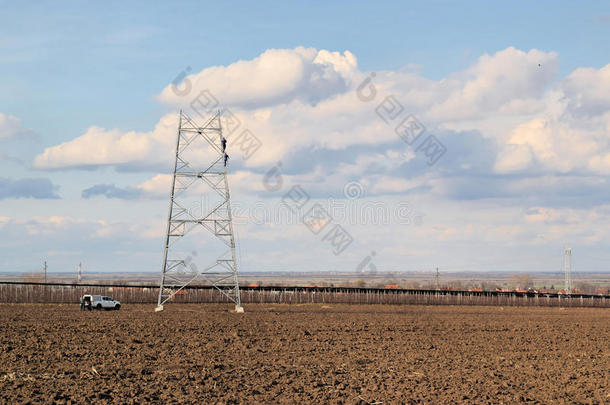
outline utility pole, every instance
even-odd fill
[[[237,272],[237,266],[227,171],[227,157],[222,132],[220,111],[208,120],[203,126],[197,124],[189,117],[181,111],[177,137],[167,225],[165,236],[161,277],[158,301],[155,311],[162,311],[164,304],[175,298],[176,294],[183,294],[186,287],[197,282],[201,282],[215,287],[226,297],[235,304],[235,312],[242,313]],[[224,252],[210,262],[201,264],[196,248],[208,252]],[[194,212],[186,207],[192,206],[193,200],[189,201],[189,190],[198,194],[201,212]],[[201,201],[209,202],[209,207],[204,207]]]
[[[79,262],[77,276],[77,283],[81,283],[82,277],[82,262]]]
[[[47,283],[47,261],[44,261],[44,267],[43,265],[44,273],[44,282]]]
[[[436,290],[440,290],[439,285],[439,269],[437,266],[436,271],[435,278]]]

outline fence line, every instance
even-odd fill
[[[241,287],[241,303],[283,303],[290,304],[319,303],[336,304],[340,303],[353,304],[406,304],[429,305],[486,305],[509,306],[550,306],[573,307],[610,307],[610,296],[590,295],[573,295],[526,293],[418,290],[328,287]],[[157,302],[158,286],[148,285],[114,285],[0,282],[0,303],[78,303],[82,294],[105,295],[110,296],[124,304],[153,304]],[[189,286],[174,297],[173,302],[180,303],[216,303],[229,302],[227,298],[212,286]]]

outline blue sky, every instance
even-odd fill
[[[175,77],[188,66],[202,88],[216,88],[214,93],[269,145],[282,141],[252,161],[233,159],[237,197],[245,204],[263,203],[273,208],[281,196],[270,196],[252,186],[280,159],[290,183],[308,184],[315,199],[341,198],[344,184],[355,181],[363,185],[369,199],[395,205],[407,201],[424,217],[423,224],[395,229],[379,225],[353,224],[358,251],[381,239],[375,250],[378,269],[417,270],[441,265],[449,269],[559,270],[563,246],[574,245],[574,262],[584,269],[606,270],[608,246],[603,241],[607,196],[608,98],[595,92],[607,85],[610,48],[610,6],[605,2],[513,2],[509,3],[465,2],[234,2],[213,3],[183,2],[162,4],[110,2],[83,5],[79,2],[40,2],[30,6],[2,0],[0,19],[0,129],[2,177],[0,184],[0,212],[5,230],[1,271],[30,271],[46,258],[59,270],[72,268],[81,260],[92,270],[157,271],[161,240],[152,229],[165,217],[166,205],[162,184],[155,184],[135,200],[95,195],[84,199],[81,192],[97,185],[112,185],[123,190],[137,187],[167,171],[168,159],[135,158],[136,163],[114,156],[95,164],[73,163],[63,149],[41,164],[40,156],[65,142],[74,142],[95,127],[104,129],[78,143],[82,159],[113,136],[109,132],[149,134],[162,118],[184,106],[186,100],[176,100],[166,90]],[[320,241],[302,232],[298,224],[274,227],[246,223],[240,240],[246,270],[353,270],[364,254],[328,255]],[[371,72],[378,72],[377,86],[384,95],[394,95],[448,146],[446,156],[430,168],[374,115],[374,108],[352,103],[355,88]],[[271,49],[287,51],[266,58],[278,67],[278,82],[268,82],[255,71],[228,68],[240,60],[251,64]],[[317,83],[319,90],[291,82],[293,65],[295,54],[306,71],[320,69],[331,78]],[[412,247],[383,235],[400,231]],[[219,84],[231,80],[243,84],[238,91]],[[314,259],[291,255],[304,246]],[[213,66],[225,67],[225,73],[210,73]],[[322,51],[339,54],[314,58]],[[248,80],[259,80],[258,91]],[[300,123],[298,131],[287,123]],[[483,248],[486,258],[476,257]]]

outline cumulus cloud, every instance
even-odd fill
[[[294,49],[270,49],[252,60],[236,62],[228,66],[217,66],[206,68],[197,73],[186,76],[183,80],[176,80],[165,88],[157,98],[160,102],[184,106],[203,91],[208,91],[223,104],[239,107],[256,108],[299,100],[308,103],[315,103],[347,90],[357,69],[357,58],[348,51],[342,53],[298,47]]]
[[[517,172],[524,173],[541,170],[551,173],[574,173],[578,172],[591,173],[602,175],[610,173],[610,115],[610,111],[595,115],[595,109],[588,109],[589,113],[594,115],[587,118],[576,118],[574,114],[581,114],[576,110],[572,109],[570,105],[564,98],[558,113],[550,111],[545,114],[523,122],[508,130],[498,140],[500,147],[494,168],[498,173]],[[551,99],[548,102],[551,107],[556,100]]]
[[[359,181],[373,194],[409,193],[417,190],[457,198],[485,198],[507,194],[492,184],[508,179],[514,191],[524,177],[538,178],[543,175],[602,176],[610,172],[610,138],[609,65],[600,69],[580,68],[563,79],[556,76],[559,59],[557,53],[538,50],[523,51],[512,47],[479,57],[470,67],[440,80],[427,79],[411,69],[370,73],[359,71],[355,55],[300,47],[293,49],[269,50],[249,61],[240,61],[230,65],[210,67],[181,78],[163,89],[157,98],[164,103],[187,106],[186,111],[201,122],[190,102],[205,89],[224,106],[229,107],[238,124],[234,129],[223,123],[229,142],[230,165],[235,189],[264,192],[261,178],[273,166],[282,161],[287,184],[306,184],[315,192],[338,195],[347,181]],[[151,132],[125,132],[94,127],[74,140],[48,148],[34,159],[34,167],[42,169],[89,168],[109,166],[122,170],[142,170],[168,173],[171,165],[177,125],[177,113],[162,118]],[[447,154],[431,168],[414,145],[406,145],[395,130],[399,120],[413,113],[426,127],[425,135],[434,134],[447,146]],[[111,198],[165,198],[169,183],[122,187],[110,184],[99,184],[82,192],[85,199],[99,194]],[[238,142],[244,131],[256,137],[262,146],[247,160]],[[390,97],[398,103],[401,118],[390,119],[383,105]],[[372,79],[366,88],[375,94],[372,100],[358,97],[364,78]],[[203,150],[192,146],[193,162],[206,161]],[[509,176],[521,176],[518,181]]]
[[[270,50],[250,61],[241,61],[225,67],[212,67],[186,77],[180,88],[189,83],[189,95],[178,96],[172,83],[159,94],[159,99],[167,103],[188,104],[201,90],[208,90],[222,105],[230,107],[239,123],[234,133],[228,134],[230,142],[237,139],[246,130],[259,140],[262,147],[242,165],[251,168],[265,167],[302,150],[324,150],[339,151],[357,145],[401,144],[395,130],[396,122],[386,123],[381,116],[380,105],[387,96],[394,96],[404,111],[418,114],[431,132],[440,128],[458,131],[466,129],[486,131],[490,125],[485,123],[485,117],[501,114],[515,116],[540,110],[540,96],[555,74],[557,59],[556,54],[533,50],[527,53],[510,47],[493,55],[484,55],[470,68],[439,81],[428,80],[408,70],[378,72],[371,85],[375,87],[376,99],[367,103],[359,98],[356,91],[366,74],[358,70],[355,57],[347,51],[343,53],[301,48],[290,50]],[[142,133],[116,131],[93,127],[75,140],[49,148],[35,158],[34,167],[44,169],[107,166],[134,169],[169,163],[177,120],[175,116],[169,115],[162,118],[153,131]],[[186,111],[201,120],[190,106]]]
[[[610,221],[608,174],[610,170],[610,110],[608,80],[609,65],[600,69],[580,68],[563,78],[557,75],[559,54],[538,50],[519,50],[512,47],[481,56],[468,68],[439,80],[426,79],[413,68],[362,73],[353,54],[302,48],[268,51],[253,59],[198,70],[166,86],[156,98],[164,104],[184,107],[187,113],[202,123],[191,102],[204,90],[233,113],[239,124],[233,129],[223,120],[231,157],[229,180],[234,204],[242,208],[260,197],[274,197],[266,205],[281,204],[281,197],[294,185],[301,185],[314,200],[342,199],[346,183],[359,182],[365,196],[354,204],[364,202],[400,204],[407,201],[414,210],[424,212],[424,225],[419,227],[392,222],[377,230],[365,224],[342,223],[354,238],[354,249],[341,256],[339,264],[326,245],[310,234],[299,220],[287,226],[273,222],[236,224],[245,235],[244,254],[250,245],[255,268],[292,269],[302,266],[303,271],[324,262],[337,269],[352,270],[375,245],[377,266],[388,270],[424,268],[439,257],[464,257],[464,249],[470,249],[477,262],[480,257],[525,257],[530,262],[540,256],[539,244],[557,247],[569,243],[605,247]],[[150,131],[123,131],[94,126],[73,140],[47,148],[34,159],[34,168],[46,170],[110,168],[146,172],[149,180],[131,185],[102,181],[82,191],[82,198],[106,197],[116,199],[168,199],[178,116],[172,113],[151,124]],[[164,230],[163,212],[153,225],[60,217],[14,220],[0,216],[0,227],[24,238],[15,242],[25,245],[38,237],[57,242],[77,234],[88,244],[116,243],[116,250],[131,242],[128,236],[160,238]],[[434,134],[448,149],[436,165],[430,166],[416,144],[407,145],[395,131],[398,122],[411,113],[426,127],[422,139]],[[247,129],[262,145],[247,159],[237,140]],[[272,192],[264,180],[272,167],[281,166],[282,186]],[[207,161],[201,145],[189,145],[189,161],[195,164]],[[381,102],[394,100],[402,114],[394,120]],[[359,97],[358,88],[374,92],[372,99]],[[442,255],[430,248],[431,243],[442,246]],[[397,262],[414,266],[403,269]],[[149,211],[142,223],[149,224]],[[477,269],[490,268],[479,262]],[[158,250],[153,255],[158,263]]]
[[[488,114],[518,114],[534,112],[543,106],[535,101],[541,98],[548,87],[555,78],[559,62],[557,54],[553,52],[545,52],[533,49],[527,52],[510,47],[493,55],[486,54],[480,57],[474,65],[466,70],[439,82],[433,83],[431,87],[441,94],[437,95],[439,103],[432,106],[429,115],[440,121],[459,121],[484,118]]]
[[[53,184],[49,179],[43,178],[32,178],[18,179],[0,178],[0,199],[15,198],[53,199],[61,198],[56,194],[59,187]]]
[[[44,152],[36,156],[33,163],[35,169],[93,168],[103,166],[113,166],[130,170],[146,168],[169,166],[176,141],[176,133],[178,126],[178,117],[174,114],[164,115],[152,131],[146,132],[108,130],[98,127],[90,127],[86,133],[71,141],[47,148]]]
[[[607,114],[610,110],[610,64],[600,69],[588,68],[580,68],[571,73],[561,84],[561,88],[565,95],[568,109],[574,114],[581,117],[586,118],[601,114]]]

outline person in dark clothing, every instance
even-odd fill
[[[224,153],[226,149],[226,145],[227,143],[226,139],[223,137],[222,136],[221,142],[222,148],[222,152]]]
[[[226,168],[227,162],[228,158],[229,160],[229,155],[225,153],[224,156],[224,165]]]

